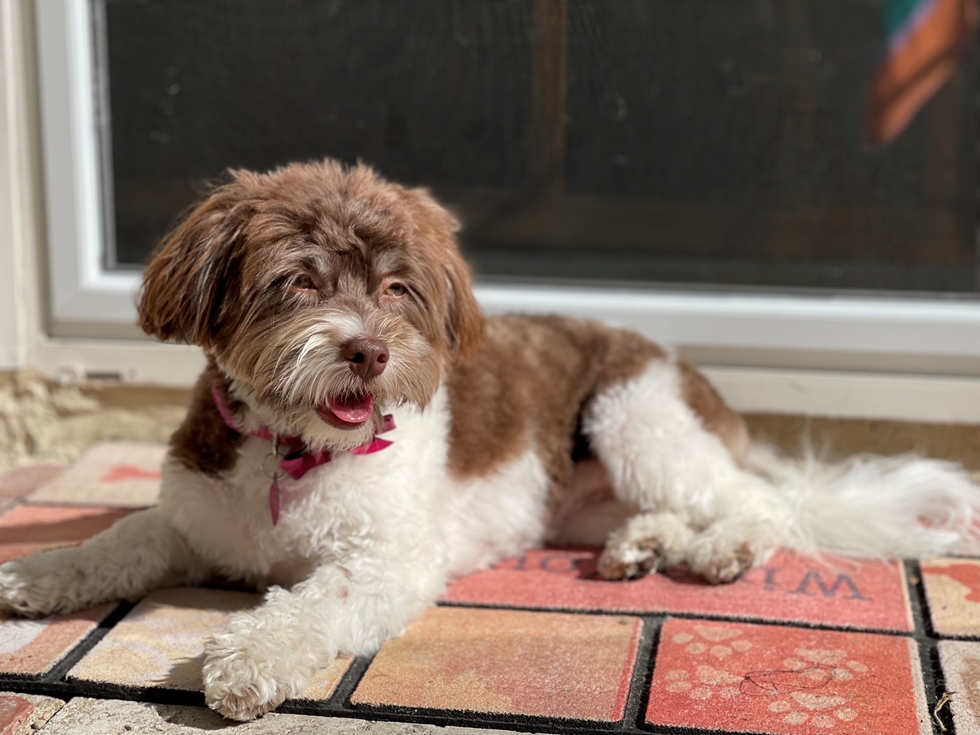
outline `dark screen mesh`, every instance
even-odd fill
[[[115,240],[109,259],[117,267],[139,266],[176,215],[196,199],[199,182],[232,167],[266,168],[294,160],[329,156],[372,163],[392,179],[429,186],[464,219],[466,252],[483,276],[586,281],[651,282],[970,293],[976,291],[976,58],[973,54],[895,144],[871,153],[861,147],[865,86],[883,51],[881,0],[143,0],[101,0],[109,106]]]

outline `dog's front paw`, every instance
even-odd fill
[[[608,580],[617,580],[632,579],[657,570],[663,560],[663,547],[654,539],[642,539],[636,542],[617,543],[613,542],[607,544],[600,556],[597,563],[597,571],[602,578]]]
[[[732,582],[758,563],[764,562],[768,555],[764,532],[760,530],[754,540],[744,540],[745,536],[740,533],[732,533],[720,523],[700,535],[690,546],[688,552],[688,564],[691,572],[702,577],[711,584],[722,584]]]
[[[696,548],[692,553],[691,571],[702,577],[711,584],[721,584],[733,582],[754,565],[756,556],[750,544],[745,543],[733,549],[716,550],[712,549],[705,554]]]
[[[239,721],[249,721],[274,709],[287,698],[286,688],[276,678],[274,661],[262,660],[246,647],[237,646],[236,636],[227,634],[218,637],[207,646],[206,657],[203,669],[204,691],[207,705],[227,718]]]
[[[625,525],[611,534],[598,561],[598,572],[601,577],[608,580],[630,579],[666,567],[675,566],[683,557],[685,546],[693,533],[682,519],[671,513],[646,513],[631,517]]]
[[[237,721],[248,721],[272,711],[286,699],[286,694],[273,679],[263,676],[261,672],[248,669],[247,665],[241,662],[227,661],[209,662],[204,666],[205,698],[208,706],[225,717]]]
[[[286,630],[276,630],[274,626],[258,625],[249,614],[234,617],[228,631],[217,636],[207,644],[203,674],[204,692],[207,705],[229,719],[247,721],[272,711],[287,698],[301,695],[318,668],[307,647],[301,640],[293,640]]]
[[[0,613],[25,617],[43,617],[54,612],[68,612],[72,606],[66,603],[53,581],[51,575],[45,574],[43,569],[38,569],[38,563],[30,558],[0,564]]]
[[[755,566],[764,563],[772,551],[784,538],[775,523],[767,520],[734,518],[718,521],[697,536],[688,547],[687,558],[690,571],[701,576],[711,584],[729,583],[737,579],[745,572]]]

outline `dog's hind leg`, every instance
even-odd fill
[[[20,558],[0,565],[0,610],[23,616],[42,616],[52,613],[67,613],[107,601],[139,597],[159,586],[200,581],[201,569],[185,542],[156,509],[152,508],[123,518],[110,528],[76,547],[57,549]]]
[[[749,443],[741,419],[728,408],[700,375],[684,363],[662,359],[650,361],[639,375],[604,387],[584,408],[583,433],[607,471],[615,497],[636,507],[640,513],[611,535],[600,562],[599,574],[612,579],[634,576],[647,570],[687,562],[693,571],[713,582],[730,581],[751,565],[762,561],[782,539],[781,525],[789,512],[785,503],[763,479],[741,468],[739,455]]]

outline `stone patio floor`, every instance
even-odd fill
[[[159,589],[137,603],[108,604],[79,613],[37,621],[0,620],[0,733],[191,733],[232,728],[234,733],[461,733],[480,731],[714,733],[918,735],[928,733],[980,734],[980,558],[939,558],[885,564],[828,558],[817,560],[782,552],[732,585],[714,587],[683,573],[658,574],[634,582],[610,583],[595,577],[595,549],[536,550],[455,582],[436,607],[371,658],[342,658],[317,677],[301,698],[285,702],[277,712],[247,725],[229,724],[203,706],[200,673],[204,641],[235,611],[257,604],[257,594],[224,588]],[[156,498],[163,446],[113,442],[96,446],[69,468],[44,464],[12,470],[0,479],[0,561],[39,550],[78,543]]]

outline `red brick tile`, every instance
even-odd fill
[[[980,735],[980,643],[960,641],[941,641],[938,646],[945,679],[945,689],[951,693],[950,705],[957,735]]]
[[[104,530],[132,511],[113,509],[38,505],[19,506],[0,517],[0,562],[43,550],[76,545]]]
[[[10,692],[0,692],[0,735],[28,735],[41,729],[46,722],[64,706],[64,701],[50,697]]]
[[[21,696],[0,694],[0,735],[14,735],[18,728],[29,720],[35,709],[33,703]]]
[[[350,700],[356,705],[391,706],[510,714],[612,722],[622,720],[641,631],[641,622],[638,618],[456,608],[432,608],[401,637],[386,642],[374,660]]]
[[[46,672],[89,634],[117,606],[114,602],[72,614],[55,616],[39,620],[0,618],[0,675],[9,674],[39,675]]]
[[[663,612],[795,622],[862,629],[906,631],[913,630],[903,567],[898,563],[857,562],[826,557],[824,562],[779,551],[766,566],[749,571],[741,580],[729,585],[710,585],[696,577],[675,573],[650,575],[632,582],[608,582],[595,577],[596,550],[565,550],[547,549],[528,552],[524,556],[504,561],[492,569],[469,575],[450,586],[443,599],[455,603],[577,610],[597,610],[623,612]]]
[[[259,594],[204,588],[168,588],[154,591],[144,599],[71,669],[67,679],[138,688],[146,686],[199,692],[202,687],[201,670],[206,640],[224,629],[232,613],[256,606],[262,601]],[[352,660],[351,656],[342,656],[315,677],[301,698],[309,700],[328,700]]]
[[[921,560],[921,569],[933,628],[939,635],[948,636],[980,637],[980,560],[964,558],[939,558]]]
[[[779,735],[838,732],[853,735],[909,735],[930,733],[916,643],[906,637],[698,620],[668,619],[661,631],[646,720],[656,725]]]
[[[19,468],[12,470],[0,477],[0,497],[13,498],[21,498],[36,490],[42,485],[60,475],[64,469],[61,465],[39,464]]]

